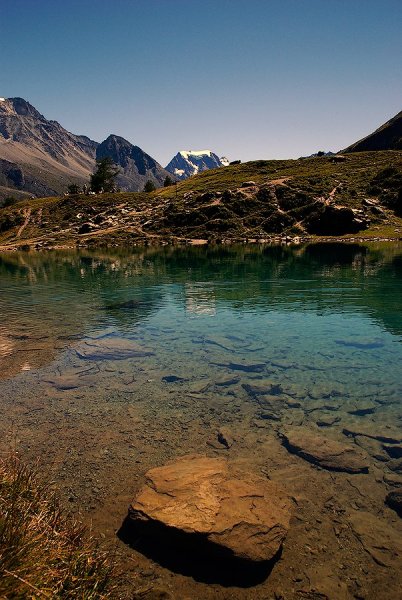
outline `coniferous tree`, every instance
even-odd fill
[[[156,190],[156,187],[154,183],[150,180],[148,180],[145,185],[143,191],[147,193],[150,193]]]
[[[91,190],[96,193],[100,193],[101,191],[108,192],[114,191],[115,187],[115,179],[120,171],[115,165],[113,161],[109,156],[96,160],[96,169],[91,177],[90,182]]]

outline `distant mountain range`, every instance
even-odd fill
[[[122,191],[141,191],[148,179],[158,187],[162,186],[167,176],[177,179],[185,179],[206,170],[228,165],[229,161],[225,158],[220,158],[210,150],[185,150],[178,152],[164,169],[157,161],[147,154],[139,147],[116,135],[110,135],[104,142],[99,143],[83,135],[76,135],[69,132],[54,120],[48,120],[23,98],[0,98],[0,200],[8,196],[19,197],[60,195],[66,191],[69,184],[74,183],[81,185],[87,183],[95,168],[95,160],[109,155],[120,168],[117,184]],[[352,152],[376,150],[393,150],[402,149],[402,111],[370,135],[348,147],[342,152]]]
[[[165,168],[178,179],[185,179],[206,170],[229,165],[229,160],[224,157],[220,158],[210,150],[192,151],[193,150],[184,151],[184,150],[177,153],[176,155]]]
[[[402,111],[395,116],[366,137],[356,142],[344,150],[344,152],[379,151],[380,150],[402,150]]]

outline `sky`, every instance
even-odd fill
[[[86,135],[100,142],[111,133],[122,136],[148,153],[164,166],[181,149],[209,149],[232,160],[294,158],[321,150],[338,151],[371,132],[402,109],[402,0],[0,0],[0,97],[24,97],[47,118],[56,120],[73,133]]]

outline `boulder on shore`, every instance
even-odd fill
[[[240,471],[223,458],[213,458],[190,454],[164,466],[152,469],[146,473],[146,482],[129,509],[129,517],[138,523],[152,526],[156,524],[163,528],[158,530],[168,536],[170,528],[188,535],[189,542],[195,544],[210,542],[213,546],[229,552],[231,556],[259,563],[273,559],[280,549],[288,531],[291,512],[291,501],[280,487],[274,483],[261,477]]]

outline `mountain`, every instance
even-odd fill
[[[135,146],[123,138],[115,135],[111,135],[96,148],[96,158],[99,159],[109,156],[120,168],[121,172],[116,181],[119,188],[125,191],[142,191],[147,180],[151,180],[157,187],[161,187],[166,177],[172,175],[150,156],[137,146]]]
[[[64,192],[68,184],[72,182],[82,183],[87,180],[93,168],[97,143],[85,136],[75,135],[67,131],[56,121],[48,120],[23,98],[1,98],[0,104],[0,182],[4,189],[10,187],[9,194],[16,188],[30,195],[43,196]]]
[[[168,171],[180,180],[185,179],[206,170],[229,165],[228,159],[224,157],[220,158],[210,150],[190,151],[179,151],[176,155],[169,163],[166,167],[167,172]]]
[[[22,98],[0,98],[0,200],[10,196],[20,198],[34,196],[38,197],[59,195],[65,193],[69,184],[74,183],[81,185],[88,183],[90,176],[94,171],[96,159],[110,156],[121,169],[117,184],[123,191],[141,191],[149,178],[159,188],[169,173],[150,156],[123,138],[111,135],[100,144],[85,136],[70,133],[54,120],[48,120],[34,107]]]
[[[381,126],[371,134],[353,144],[343,151],[345,152],[358,152],[367,151],[390,150],[402,150],[402,111]]]

